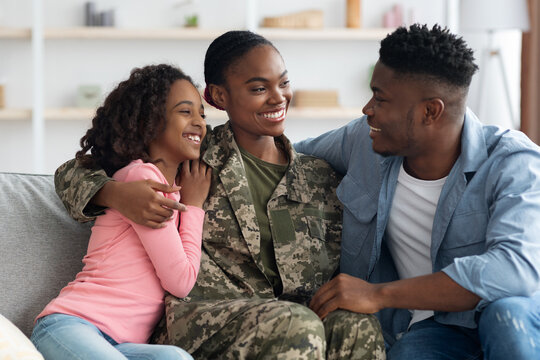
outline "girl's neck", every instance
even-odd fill
[[[167,160],[163,160],[155,163],[155,164],[161,172],[166,179],[169,185],[175,185],[175,181],[179,165],[178,163],[173,163],[165,161]]]

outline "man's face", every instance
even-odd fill
[[[364,106],[363,111],[368,117],[368,123],[371,129],[370,136],[373,141],[372,146],[374,151],[384,156],[396,155],[401,156],[415,156],[419,151],[419,132],[421,132],[421,109],[419,105],[422,101],[417,82],[411,80],[407,77],[397,77],[394,71],[380,62],[376,63],[370,85],[373,95],[369,102]]]

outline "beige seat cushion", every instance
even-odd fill
[[[0,359],[19,360],[43,360],[42,356],[27,337],[12,323],[2,315],[0,315]]]

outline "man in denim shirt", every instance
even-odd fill
[[[409,29],[400,28],[381,41],[380,58],[375,67],[371,83],[373,96],[362,111],[367,115],[341,128],[297,144],[297,151],[324,158],[345,175],[338,189],[338,195],[344,206],[341,274],[322,287],[309,305],[322,318],[337,308],[364,313],[378,313],[391,359],[540,359],[540,149],[520,132],[482,125],[471,111],[466,110],[466,99],[471,78],[477,69],[472,52],[462,39],[437,26],[430,28],[413,24]]]

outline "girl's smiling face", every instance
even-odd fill
[[[204,111],[200,95],[196,88],[188,80],[177,80],[171,86],[166,102],[166,128],[150,145],[150,155],[152,159],[161,159],[167,164],[178,164],[185,160],[198,159],[200,154],[200,147],[201,141],[206,133],[206,125]]]

